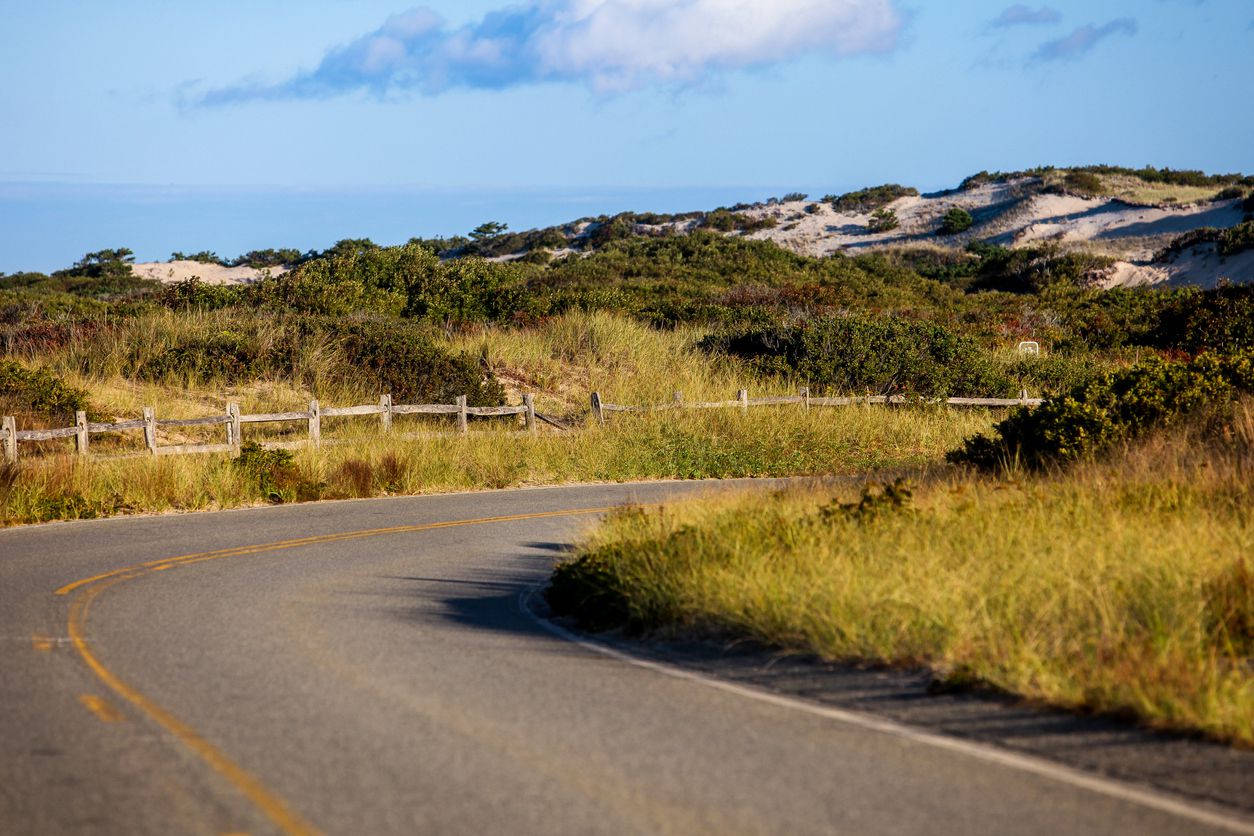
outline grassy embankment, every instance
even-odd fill
[[[440,430],[411,439],[384,436],[372,420],[325,420],[324,437],[345,442],[298,453],[289,461],[272,457],[237,465],[225,456],[190,456],[112,460],[56,454],[70,449],[69,442],[49,443],[41,456],[29,455],[0,481],[0,521],[9,524],[120,514],[236,507],[268,501],[295,501],[591,481],[812,474],[927,465],[965,437],[990,425],[989,413],[934,410],[756,408],[744,416],[737,410],[616,417],[605,428],[590,426],[582,416],[590,389],[599,389],[610,401],[632,403],[667,402],[676,388],[692,399],[726,399],[744,385],[763,395],[795,391],[790,380],[755,377],[737,362],[711,357],[692,348],[699,332],[658,330],[606,313],[571,313],[532,329],[485,327],[443,338],[450,349],[473,352],[490,367],[514,403],[522,391],[536,392],[539,409],[579,420],[577,432],[522,435],[511,422],[475,422],[468,438],[452,437],[450,424],[397,418],[397,434]],[[228,313],[178,314],[159,312],[127,325],[107,342],[72,343],[60,354],[42,358],[43,365],[89,393],[97,409],[107,415],[134,417],[143,405],[155,405],[160,417],[177,418],[219,413],[227,400],[238,400],[246,413],[301,408],[315,392],[291,380],[326,380],[317,393],[325,405],[372,404],[379,393],[344,376],[318,373],[319,355],[308,355],[302,375],[233,384],[204,375],[184,382],[191,387],[138,380],[130,369],[164,353],[188,333],[214,332],[230,324]],[[95,442],[106,453],[138,448],[138,439]],[[170,435],[162,443],[208,440],[206,434]],[[264,429],[247,427],[246,438],[264,439]]]
[[[591,628],[622,624],[669,633],[756,640],[772,646],[858,663],[930,667],[942,686],[984,686],[1070,709],[1125,715],[1162,728],[1199,732],[1223,740],[1254,746],[1254,469],[1254,401],[1246,399],[1221,435],[1188,425],[1144,438],[1105,457],[1042,476],[951,473],[916,486],[912,498],[890,490],[837,496],[812,490],[789,491],[768,500],[749,496],[721,497],[619,513],[594,535],[578,559],[562,568],[550,596],[559,610],[579,612]]]

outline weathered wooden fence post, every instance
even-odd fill
[[[0,439],[3,443],[3,452],[5,463],[14,464],[18,461],[18,444],[15,418],[11,416],[4,416],[0,425]]]
[[[457,416],[458,428],[458,432],[463,435],[468,433],[468,420],[467,403],[468,399],[466,395],[457,396],[456,403],[458,410]]]
[[[591,409],[594,417],[598,424],[603,425],[605,422],[601,396],[599,392],[591,392]]]
[[[309,408],[308,431],[310,442],[314,448],[319,448],[321,444],[321,414],[319,401],[315,399],[310,402]]]
[[[157,425],[154,407],[143,407],[144,432],[144,438],[149,453],[154,456],[157,455]]]
[[[537,431],[536,418],[534,400],[534,395],[526,392],[523,396],[523,403],[526,410],[525,417],[526,428],[533,436]]]
[[[232,402],[227,404],[227,415],[230,420],[227,425],[228,443],[231,448],[231,456],[236,457],[240,456],[242,444],[242,431],[241,412],[238,403]]]
[[[803,408],[807,410],[811,409],[810,398],[810,387],[802,387],[799,393],[802,399]]]
[[[80,455],[88,455],[89,451],[90,435],[86,411],[76,411],[76,452]]]
[[[380,417],[382,429],[385,433],[391,433],[393,424],[393,399],[391,394],[385,394],[381,396],[380,403],[381,412]]]
[[[749,394],[747,390],[743,389],[738,391],[737,395],[737,399],[743,412],[747,412],[749,408]]]

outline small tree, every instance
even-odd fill
[[[898,217],[894,209],[881,208],[874,211],[868,224],[868,230],[872,233],[881,233],[890,231],[898,228],[900,224]]]
[[[470,232],[470,236],[474,241],[479,241],[500,235],[508,230],[508,225],[500,222],[490,221],[480,225]]]
[[[969,212],[960,207],[953,207],[943,216],[941,225],[938,231],[939,235],[954,235],[968,230],[974,223],[974,218]]]

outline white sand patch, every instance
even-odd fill
[[[243,266],[239,267],[229,267],[186,260],[146,263],[132,265],[132,272],[137,277],[155,280],[168,284],[180,282],[195,277],[210,285],[229,285],[252,284],[262,279],[267,273],[272,276],[281,275],[289,270],[283,266],[261,269]]]

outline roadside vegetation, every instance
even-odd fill
[[[546,594],[553,609],[594,630],[616,628],[673,636],[745,640],[852,664],[928,668],[938,689],[989,689],[1044,704],[1129,718],[1158,728],[1198,733],[1246,746],[1254,745],[1254,421],[1254,398],[1229,391],[1204,408],[1163,415],[1141,434],[1123,434],[1097,455],[1035,475],[1019,470],[937,471],[918,480],[833,491],[806,488],[763,497],[736,495],[619,512],[594,534],[574,559],[559,567]],[[1074,421],[1061,430],[1082,441],[1087,421]]]

